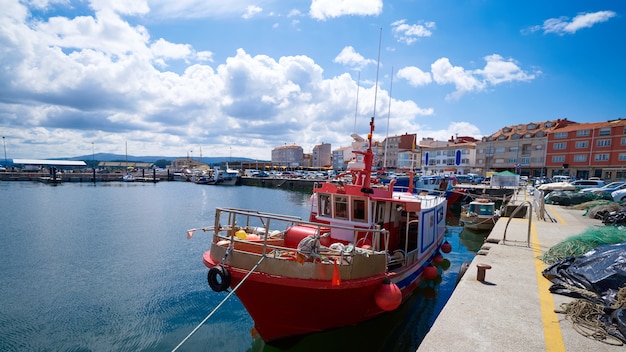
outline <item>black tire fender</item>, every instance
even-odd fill
[[[208,284],[211,289],[216,292],[221,292],[226,290],[229,288],[231,281],[231,276],[228,270],[222,265],[218,265],[210,269],[207,276]]]

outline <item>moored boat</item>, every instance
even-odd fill
[[[460,218],[461,225],[471,230],[480,231],[485,231],[492,230],[500,216],[500,211],[496,209],[496,205],[495,202],[481,198],[482,199],[477,199],[462,207]]]
[[[410,188],[405,192],[394,191],[393,181],[386,185],[371,183],[373,154],[372,141],[375,120],[371,118],[367,149],[356,148],[354,153],[362,158],[362,162],[354,163],[348,173],[350,182],[324,182],[315,185],[311,199],[311,211],[308,220],[286,215],[271,214],[260,211],[229,208],[217,208],[214,225],[203,229],[213,232],[211,248],[203,254],[203,262],[209,268],[208,284],[215,291],[233,290],[253,319],[257,331],[265,342],[359,323],[397,308],[406,300],[425,277],[435,278],[439,271],[430,262],[441,259],[440,251],[448,252],[451,246],[444,241],[446,210],[446,197],[439,195],[416,195]]]

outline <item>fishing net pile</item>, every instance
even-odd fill
[[[567,206],[575,205],[587,202],[598,200],[612,200],[611,194],[604,192],[581,192],[565,190],[563,191],[553,191],[547,194],[544,198],[544,202],[547,204],[551,204]]]
[[[542,261],[549,265],[565,259],[569,257],[578,257],[599,246],[605,244],[614,244],[626,242],[626,228],[622,227],[608,226],[603,226],[599,227],[590,227],[582,233],[578,235],[569,237],[569,238],[553,246],[540,257]]]
[[[550,248],[540,259],[551,265],[543,271],[543,276],[552,282],[550,292],[577,298],[572,301],[562,305],[558,313],[563,313],[574,325],[575,330],[587,337],[612,345],[623,345],[626,341],[626,228],[609,226],[588,229],[585,233],[570,238]]]

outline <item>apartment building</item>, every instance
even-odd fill
[[[476,152],[475,169],[477,174],[484,175],[489,172],[511,171],[525,176],[538,177],[547,175],[546,164],[546,156],[548,140],[548,136],[551,132],[577,123],[564,119],[557,119],[543,122],[534,122],[504,127],[491,135],[483,137],[481,141],[476,144]]]
[[[382,159],[382,163],[385,168],[390,169],[406,168],[410,167],[410,162],[407,162],[407,151],[411,151],[415,148],[416,142],[416,134],[412,134],[404,133],[406,134],[387,137],[382,144],[383,151],[380,155]],[[399,165],[399,155],[402,155],[403,159]]]
[[[546,161],[547,175],[551,177],[557,175],[570,175],[580,179],[586,179],[590,177],[597,177],[610,181],[626,179],[626,120],[620,119],[603,122],[574,124],[548,132],[547,141]]]
[[[332,165],[331,156],[332,156],[331,149],[331,144],[323,143],[318,145],[314,146],[311,159],[312,159],[311,166],[316,167],[328,167]]]
[[[271,160],[273,164],[282,166],[291,167],[304,166],[304,158],[303,147],[296,145],[285,145],[278,147],[274,148],[271,153],[272,155]]]
[[[465,136],[461,137],[452,137],[447,142],[437,141],[431,138],[424,138],[419,144],[421,159],[421,170],[424,175],[439,174],[462,174],[475,173],[476,147],[477,140],[472,137]]]

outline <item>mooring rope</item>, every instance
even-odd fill
[[[571,321],[575,331],[586,337],[609,345],[620,346],[624,345],[623,341],[611,333],[616,333],[617,327],[613,326],[607,326],[602,321],[601,317],[606,314],[605,307],[599,304],[590,301],[586,299],[577,299],[567,303],[561,304],[561,309],[555,311],[566,315],[566,319]],[[612,309],[626,308],[626,287],[622,287],[617,291],[616,300],[611,306]],[[567,285],[564,285],[569,289],[591,299],[595,298],[599,298],[599,295],[593,292]]]
[[[261,263],[266,257],[264,254],[260,259],[255,265],[244,277],[234,289],[230,291],[228,295],[197,325],[173,350],[171,351],[173,352],[177,351],[189,338],[195,334],[204,323],[223,305],[237,290],[247,279],[258,267]]]

